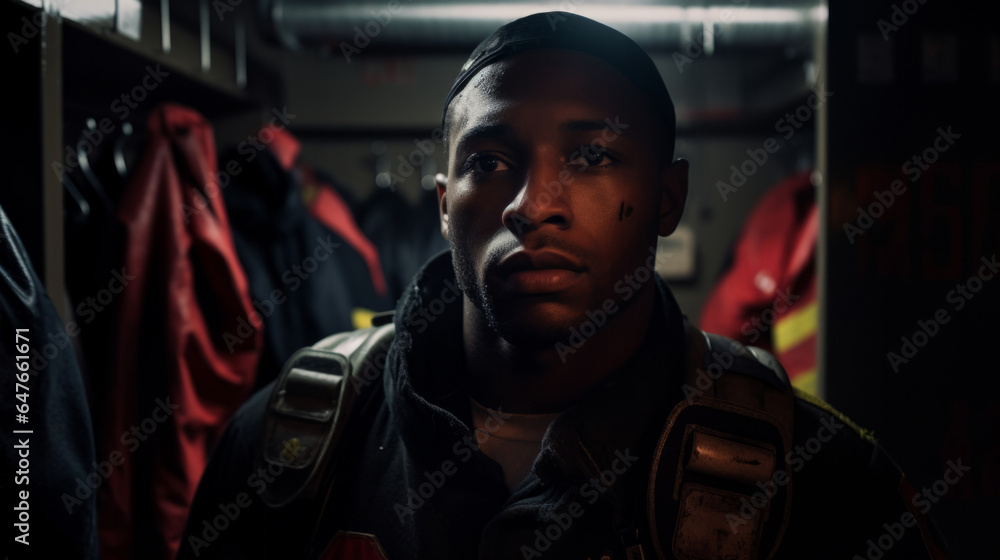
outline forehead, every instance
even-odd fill
[[[507,121],[521,116],[528,119],[535,115],[564,115],[567,119],[584,118],[602,121],[606,118],[636,124],[635,133],[639,133],[648,128],[655,119],[649,102],[641,90],[623,74],[603,59],[583,52],[561,49],[539,49],[524,52],[485,67],[471,79],[463,91],[453,100],[449,109],[451,114],[449,136],[456,139],[463,130],[484,121]]]

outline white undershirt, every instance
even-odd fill
[[[538,414],[512,414],[494,410],[485,407],[470,397],[473,420],[477,441],[481,450],[502,467],[508,489],[513,490],[527,476],[534,461],[541,449],[541,442],[548,427],[560,413]]]

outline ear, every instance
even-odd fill
[[[436,173],[435,178],[436,188],[439,201],[439,211],[441,227],[441,233],[445,239],[449,239],[449,230],[447,204],[446,196],[447,178],[443,173]]]
[[[674,232],[680,221],[688,191],[688,177],[689,165],[687,160],[680,158],[667,165],[661,172],[661,185],[662,195],[660,213],[659,236],[667,236]]]

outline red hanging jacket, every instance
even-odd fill
[[[99,457],[119,464],[99,488],[99,533],[102,558],[173,558],[180,543],[188,510],[212,448],[228,420],[251,390],[262,343],[262,329],[244,327],[252,310],[247,281],[236,255],[222,198],[216,183],[216,152],[212,128],[200,114],[184,106],[165,104],[155,108],[148,120],[148,147],[123,197],[117,214],[128,229],[123,271],[134,278],[121,293],[109,411],[99,439],[103,445]]]
[[[817,306],[815,258],[819,218],[814,187],[810,181],[811,173],[807,171],[791,176],[768,191],[755,206],[746,220],[734,249],[732,264],[715,285],[703,307],[699,325],[702,329],[735,339],[744,344],[759,346],[772,351],[784,367],[794,384],[810,392],[815,392]]]

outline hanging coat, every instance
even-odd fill
[[[90,412],[84,385],[76,359],[72,338],[80,334],[80,326],[74,322],[62,323],[32,266],[23,245],[4,212],[0,208],[0,324],[3,328],[0,350],[0,410],[3,419],[0,439],[7,473],[3,489],[11,508],[7,510],[11,523],[7,546],[12,558],[49,558],[97,560],[96,517],[93,480],[97,472]]]
[[[815,392],[817,309],[815,259],[818,230],[818,213],[815,190],[808,171],[791,176],[774,187],[756,204],[747,219],[735,245],[731,264],[714,287],[702,309],[699,326],[704,330],[735,339],[744,344],[762,347],[774,353],[796,386],[809,392]]]
[[[370,317],[376,312],[391,309],[393,303],[385,297],[386,288],[376,249],[355,224],[348,207],[329,186],[321,183],[313,170],[304,170],[297,164],[300,148],[298,140],[285,130],[270,125],[256,134],[264,148],[254,152],[236,150],[223,160],[227,166],[234,161],[240,164],[240,171],[225,190],[226,207],[232,217],[233,235],[240,261],[247,274],[257,322],[264,325],[264,347],[257,373],[258,388],[274,379],[287,359],[296,351],[332,334],[370,325]],[[305,201],[306,190],[311,193]]]
[[[245,328],[252,311],[246,277],[238,262],[216,173],[216,151],[212,129],[203,116],[186,107],[167,103],[156,108],[148,119],[148,147],[120,203],[118,216],[128,230],[123,271],[132,277],[121,298],[108,420],[100,433],[103,457],[118,451],[125,460],[99,489],[99,530],[102,558],[170,559],[175,556],[192,499],[209,454],[231,415],[251,391],[261,347],[261,330]]]
[[[381,259],[390,297],[394,302],[401,297],[412,278],[430,258],[449,248],[449,243],[441,233],[438,200],[435,192],[422,191],[416,204],[411,204],[399,193],[381,187],[365,203],[359,221],[364,232],[377,248]]]

